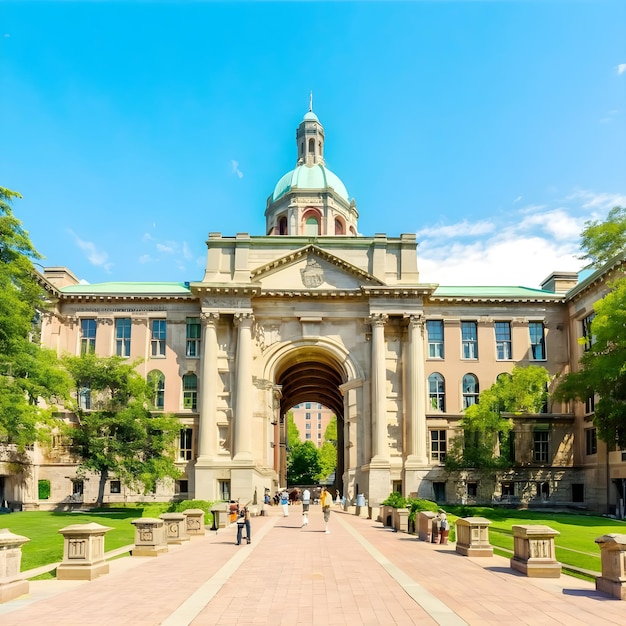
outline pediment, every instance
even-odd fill
[[[260,284],[262,289],[298,290],[315,289],[326,290],[333,289],[344,290],[359,289],[363,286],[378,286],[382,285],[381,281],[369,273],[322,249],[315,245],[311,244],[276,259],[252,271],[251,276],[253,282]]]

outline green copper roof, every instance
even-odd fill
[[[331,171],[323,165],[319,164],[310,166],[300,165],[283,176],[276,185],[273,193],[272,200],[274,202],[293,189],[312,190],[322,190],[331,188],[348,203],[350,201],[347,190],[342,181]]]
[[[460,297],[483,298],[555,298],[561,298],[562,294],[555,294],[552,292],[520,286],[438,286],[432,297]]]
[[[88,284],[78,284],[65,287],[60,290],[62,294],[75,295],[97,295],[114,294],[143,295],[189,295],[191,292],[187,284],[182,282],[106,282],[108,283]]]

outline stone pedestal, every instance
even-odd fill
[[[397,531],[401,532],[408,533],[408,524],[409,510],[405,508],[401,508],[393,510],[393,528]]]
[[[456,520],[456,552],[464,556],[479,557],[489,557],[493,556],[493,548],[489,542],[488,528],[491,523],[491,521],[481,517],[468,517]]]
[[[135,527],[135,546],[132,552],[132,556],[157,556],[168,551],[164,521],[160,519],[152,518],[140,518],[131,522]]]
[[[205,512],[201,509],[188,509],[182,512],[185,517],[185,527],[186,531],[189,536],[200,536],[205,535],[205,525],[204,518]]]
[[[164,522],[166,540],[168,544],[182,544],[190,540],[190,538],[186,532],[185,517],[182,513],[164,513],[159,516]]]
[[[109,572],[109,564],[105,561],[104,536],[111,528],[95,523],[71,525],[57,531],[64,536],[64,548],[63,561],[57,568],[57,580],[92,580],[99,576]]]
[[[19,579],[22,551],[22,545],[28,541],[28,538],[14,534],[5,528],[0,530],[0,603],[6,602],[12,600],[29,592],[29,581]]]
[[[417,519],[417,526],[418,538],[423,541],[432,542],[432,538],[433,520],[436,520],[437,514],[430,511],[419,511]]]
[[[561,533],[543,525],[515,525],[512,527],[514,538],[514,556],[510,562],[511,568],[521,572],[530,577],[553,578],[559,578],[561,573],[561,564],[556,561],[554,539]]]
[[[626,600],[626,534],[607,534],[595,539],[595,543],[599,545],[601,552],[601,559],[602,575],[596,579],[596,590],[610,595],[621,600]]]

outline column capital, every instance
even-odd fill
[[[384,326],[388,320],[389,315],[382,313],[372,313],[369,317],[372,326]]]
[[[202,325],[216,324],[220,317],[220,314],[217,312],[201,312],[200,317]]]
[[[426,320],[424,314],[420,313],[415,314],[405,315],[405,317],[408,321],[409,328],[421,330],[423,332],[425,325]]]
[[[254,317],[253,313],[249,312],[239,312],[234,314],[234,323],[237,325],[246,326],[250,327],[254,321]]]

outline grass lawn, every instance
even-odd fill
[[[490,542],[494,549],[503,548],[511,552],[500,551],[501,555],[512,556],[514,539],[511,526],[528,524],[545,525],[561,533],[555,538],[556,559],[565,567],[572,566],[601,573],[600,550],[594,539],[605,534],[626,532],[626,522],[598,516],[563,513],[551,513],[540,511],[515,510],[486,507],[460,507],[450,506],[445,509],[456,516],[473,516],[484,517],[492,522],[489,528]]]
[[[105,534],[105,551],[109,551],[134,543],[134,527],[130,521],[142,517],[157,517],[168,509],[169,504],[132,505],[117,509],[107,509],[90,512],[46,512],[42,511],[18,512],[0,515],[0,527],[7,528],[12,532],[30,539],[22,548],[22,571],[61,561],[63,557],[63,536],[57,531],[67,526],[77,524],[85,524],[93,522],[113,528]]]

